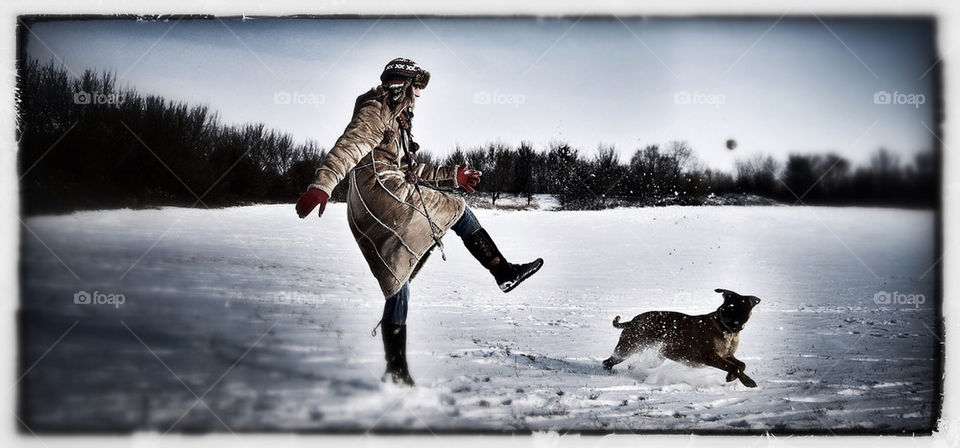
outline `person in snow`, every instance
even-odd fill
[[[409,59],[397,58],[387,63],[380,77],[380,84],[357,98],[350,123],[317,169],[314,181],[296,203],[296,211],[302,219],[318,206],[321,217],[332,191],[343,179],[350,179],[346,202],[349,227],[386,299],[381,320],[382,336],[387,364],[384,380],[399,384],[414,385],[406,361],[406,319],[409,296],[409,282],[414,278],[434,247],[442,249],[441,238],[450,228],[460,237],[471,254],[491,273],[503,292],[509,292],[542,267],[543,259],[524,264],[514,264],[507,261],[461,197],[453,192],[460,186],[470,193],[480,180],[481,172],[469,169],[465,163],[459,166],[434,166],[416,162],[417,145],[411,135],[414,104],[430,80],[430,73]]]

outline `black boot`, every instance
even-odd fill
[[[406,357],[406,325],[389,323],[384,322],[382,325],[382,338],[385,352],[386,366],[386,371],[383,377],[384,382],[390,381],[395,384],[414,386],[414,382],[410,375],[407,364]]]
[[[543,260],[539,258],[530,263],[522,264],[514,264],[507,262],[494,243],[485,229],[481,228],[464,239],[465,245],[471,254],[486,268],[492,273],[500,288],[504,292],[508,292],[514,289],[524,280],[538,271],[543,266]]]

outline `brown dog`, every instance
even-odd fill
[[[742,296],[727,289],[715,289],[723,295],[724,303],[715,311],[708,314],[692,316],[677,312],[656,311],[640,314],[628,322],[620,323],[620,315],[613,320],[614,327],[624,329],[612,356],[604,361],[603,365],[608,371],[639,350],[661,344],[661,354],[672,360],[690,365],[708,365],[728,372],[726,382],[738,379],[747,387],[756,387],[757,383],[744,373],[746,364],[733,356],[739,344],[739,333],[750,316],[754,306],[760,303],[760,299],[754,296]]]

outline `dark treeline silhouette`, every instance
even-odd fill
[[[313,143],[296,144],[290,135],[266,128],[263,124],[231,126],[220,123],[217,115],[205,106],[193,106],[150,95],[141,95],[135,89],[117,87],[115,74],[86,71],[78,79],[70,76],[65,68],[32,60],[23,64],[19,80],[19,167],[23,211],[28,214],[96,208],[178,205],[217,206],[256,202],[291,201],[312,179],[314,168],[325,154]]]
[[[614,147],[601,145],[593,156],[585,156],[563,142],[551,143],[545,152],[534,151],[529,143],[521,143],[517,149],[495,144],[463,151],[458,149],[444,160],[445,165],[465,162],[484,171],[484,181],[479,184],[477,191],[489,193],[493,204],[504,194],[522,195],[531,200],[533,194],[546,193],[555,195],[564,209],[596,209],[622,205],[648,206],[752,203],[744,195],[752,195],[794,204],[867,205],[922,207],[936,207],[939,171],[937,159],[932,152],[919,153],[910,163],[902,164],[895,155],[884,149],[878,149],[867,166],[854,168],[848,160],[835,154],[791,154],[785,164],[767,156],[758,156],[737,162],[734,174],[703,168],[697,163],[692,150],[685,142],[671,142],[664,149],[655,144],[636,150],[627,163],[622,163]]]
[[[32,214],[82,209],[168,205],[222,206],[262,202],[293,202],[310,182],[326,151],[312,142],[296,144],[290,135],[267,128],[262,124],[225,125],[205,106],[193,106],[117,86],[113,73],[86,71],[77,80],[63,67],[31,60],[22,64],[19,81],[19,171],[23,212]],[[538,151],[527,141],[516,147],[499,143],[455,151],[440,159],[423,150],[417,155],[420,162],[455,165],[465,162],[485,173],[477,190],[487,193],[494,205],[504,195],[519,195],[531,200],[535,194],[555,194],[563,209],[597,209],[623,205],[655,205],[737,204],[750,195],[792,203],[844,205],[853,204],[936,208],[940,169],[937,154],[929,150],[904,163],[888,150],[879,149],[866,166],[856,167],[837,154],[791,154],[784,163],[764,155],[738,161],[734,174],[701,167],[688,143],[674,142],[637,149],[624,163],[614,147],[602,145],[591,156],[559,140]],[[334,190],[334,201],[344,196],[345,184]]]

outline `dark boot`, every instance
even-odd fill
[[[382,323],[382,338],[384,346],[386,363],[386,371],[383,377],[384,382],[390,381],[395,384],[414,386],[414,382],[410,376],[406,359],[406,325],[402,324]]]
[[[503,292],[508,292],[514,289],[524,280],[538,271],[543,266],[543,260],[539,258],[530,263],[522,264],[514,264],[507,262],[494,243],[485,229],[481,228],[464,239],[465,245],[471,254],[486,268],[491,272]]]

